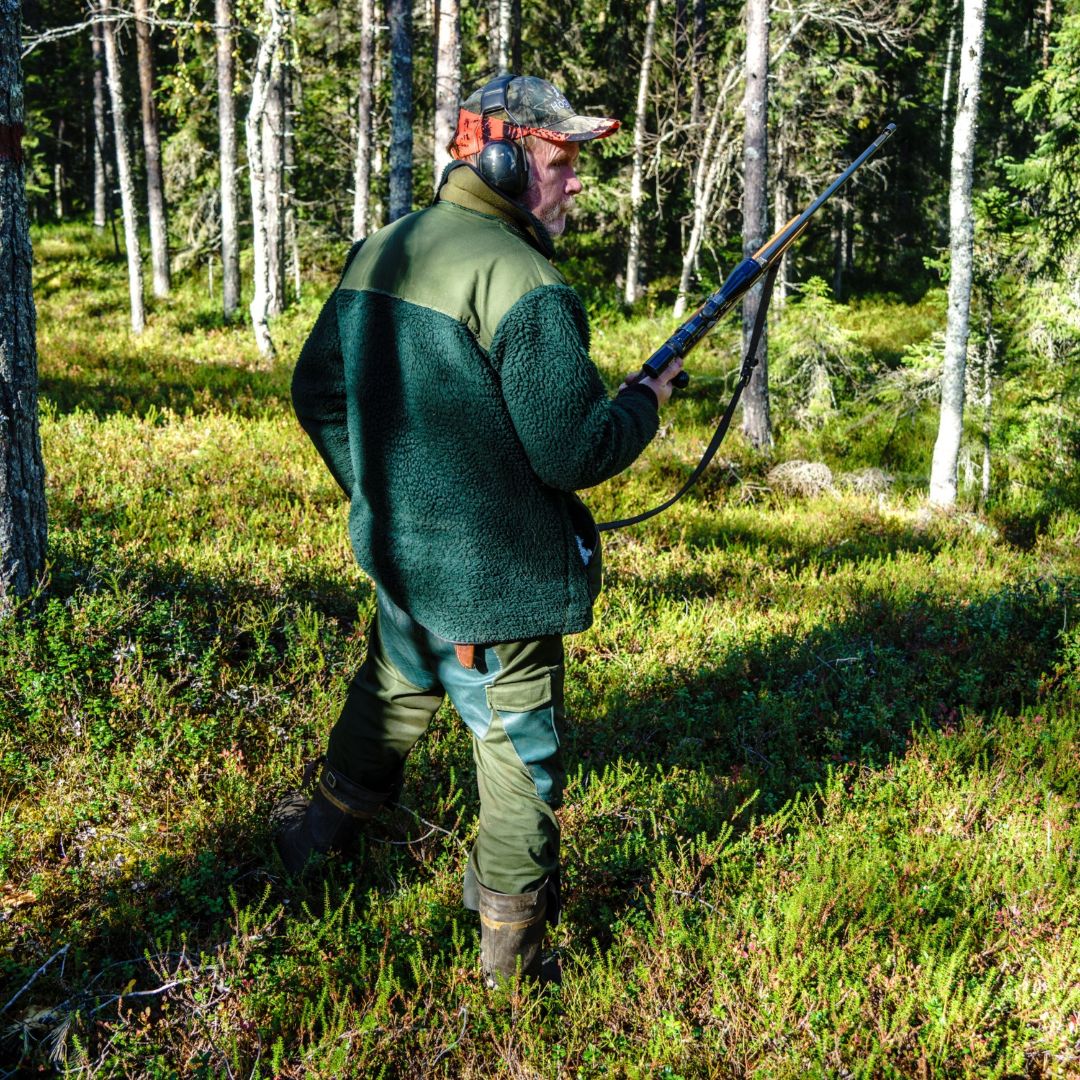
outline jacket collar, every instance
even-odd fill
[[[554,246],[550,235],[539,219],[501,193],[486,181],[476,168],[463,161],[453,161],[444,172],[434,201],[446,201],[473,211],[499,218],[517,231],[549,261],[554,255]]]

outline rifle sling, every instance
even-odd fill
[[[749,346],[743,362],[738,383],[712,438],[701,459],[681,488],[665,502],[649,510],[630,517],[598,524],[597,529],[601,532],[613,530],[640,523],[666,510],[682,497],[697,481],[713,459],[727,433],[743,390],[750,380],[757,363],[757,351],[765,325],[766,316],[781,259],[774,262],[765,275]]]

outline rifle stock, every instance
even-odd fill
[[[690,319],[686,320],[642,366],[642,376],[656,378],[677,357],[684,357],[747,292],[782,258],[784,254],[805,231],[812,216],[895,131],[896,125],[891,122],[871,145],[864,150],[807,208],[770,237],[753,256],[743,259],[731,272],[718,291],[713,293]],[[686,387],[690,377],[684,370],[672,381],[676,387]]]

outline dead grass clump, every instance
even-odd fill
[[[879,494],[887,492],[891,489],[894,483],[894,477],[880,468],[874,467],[869,467],[858,470],[840,474],[837,478],[837,484],[857,494]]]
[[[770,470],[766,478],[771,487],[786,494],[808,497],[817,495],[833,490],[833,475],[831,469],[823,463],[798,460],[792,460],[779,464]]]

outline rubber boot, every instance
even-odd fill
[[[495,892],[477,882],[481,928],[481,969],[488,988],[495,988],[501,980],[512,980],[519,971],[522,978],[534,982],[542,978],[541,952],[546,928],[549,889],[547,882],[535,891],[517,895]]]
[[[277,850],[288,874],[293,877],[300,876],[313,853],[325,854],[332,850],[341,850],[353,842],[361,822],[372,819],[391,794],[374,792],[351,781],[340,772],[324,764],[319,783],[309,799],[301,790],[289,792],[276,804],[271,813],[271,821]]]

